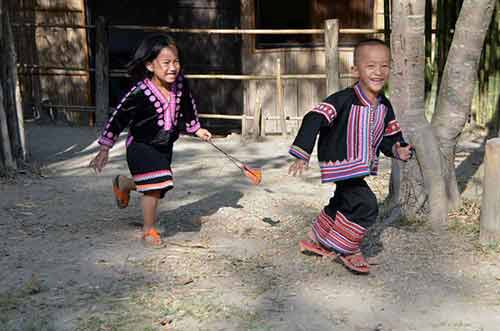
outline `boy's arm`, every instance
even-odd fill
[[[401,129],[398,121],[396,120],[394,112],[390,104],[386,106],[388,109],[386,117],[386,125],[383,138],[379,147],[384,155],[398,159],[400,159],[398,151],[401,146],[409,145],[405,141],[403,137]]]
[[[324,102],[316,106],[304,116],[300,129],[292,145],[289,150],[289,153],[296,158],[308,163],[316,142],[316,138],[321,128],[331,125],[336,117],[337,113],[334,106],[328,103]]]

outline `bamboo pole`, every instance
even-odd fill
[[[276,109],[277,113],[280,118],[281,133],[283,136],[287,136],[287,129],[285,116],[285,111],[283,103],[283,89],[281,77],[281,61],[279,56],[276,61]]]
[[[166,26],[154,26],[132,25],[109,25],[109,29],[124,30],[139,30],[153,32],[185,33],[214,34],[248,34],[252,35],[263,34],[323,34],[325,29],[222,29],[200,28],[174,28]],[[40,23],[16,22],[12,25],[17,28],[27,27],[32,28],[72,29],[97,29],[97,25],[62,24]],[[374,34],[385,33],[384,29],[367,29],[346,28],[338,30],[342,34]]]
[[[262,105],[260,98],[260,91],[258,91],[257,94],[255,104],[254,118],[253,131],[254,138],[256,139],[261,136],[263,132],[262,127],[261,104]]]
[[[246,137],[247,135],[247,117],[244,113],[242,116],[241,114],[241,133],[242,137]]]
[[[186,74],[185,77],[191,79],[210,79],[233,80],[275,80],[277,76],[273,75],[262,75],[228,74]],[[281,78],[284,79],[288,79],[292,80],[297,79],[325,79],[327,74],[289,74],[287,75],[282,75]],[[110,77],[128,77],[128,74],[122,71],[112,70]],[[342,78],[352,78],[352,75],[348,74],[342,76]]]
[[[325,53],[326,71],[327,75],[326,80],[326,94],[329,95],[339,90],[340,86],[339,79],[339,65],[338,44],[338,40],[339,28],[337,19],[325,20],[325,31],[324,35],[325,39]]]
[[[95,88],[96,108],[95,120],[97,125],[103,124],[108,115],[109,107],[109,56],[108,35],[106,25],[105,17],[98,17],[96,27],[96,71],[95,75],[96,79]]]

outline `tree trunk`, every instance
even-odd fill
[[[451,208],[459,206],[460,197],[454,169],[455,148],[459,137],[466,123],[470,112],[479,62],[485,38],[491,19],[496,0],[463,0],[461,12],[457,21],[453,40],[449,51],[440,86],[437,103],[437,110],[432,119],[432,123],[444,160],[444,171],[447,197]]]
[[[393,171],[391,179],[391,193],[389,199],[389,207],[395,207],[400,206],[403,214],[407,217],[412,218],[430,215],[431,219],[439,223],[446,219],[447,213],[446,200],[442,198],[445,187],[441,175],[440,155],[436,139],[429,123],[425,118],[425,79],[424,75],[425,53],[425,41],[424,37],[425,21],[425,2],[418,0],[399,0],[393,2],[393,15],[391,43],[393,63],[392,72],[392,81],[399,83],[391,85],[391,99],[406,137],[416,148],[417,160],[404,164],[399,161],[393,161]]]
[[[2,154],[0,165],[3,168],[9,168],[13,169],[17,168],[17,163],[25,160],[26,156],[26,147],[23,122],[23,117],[17,76],[16,59],[13,36],[9,20],[8,2],[5,0],[0,0],[0,100],[0,130],[2,142],[1,146]]]
[[[500,178],[500,138],[494,138],[496,139],[491,139],[486,143],[485,160],[484,165],[485,169],[484,176],[484,187],[481,208],[480,233],[480,239],[481,243],[486,244],[500,240],[500,206],[498,203],[500,199],[500,189],[498,185]]]

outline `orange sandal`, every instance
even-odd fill
[[[112,186],[116,201],[118,208],[122,209],[127,207],[129,203],[130,197],[130,193],[127,193],[119,189],[119,179],[120,175],[118,175],[113,179],[112,184]]]
[[[162,241],[159,233],[153,228],[151,228],[148,232],[144,233],[142,238],[143,242],[146,246],[155,246],[157,247],[162,245]]]

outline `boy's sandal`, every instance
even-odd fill
[[[361,252],[360,252],[350,255],[338,255],[337,257],[337,261],[342,264],[349,270],[355,273],[362,274],[368,274],[369,272],[369,264],[366,260]]]
[[[113,179],[112,184],[112,186],[116,201],[118,208],[122,209],[127,207],[129,203],[130,197],[130,193],[127,193],[119,189],[119,179],[120,175],[118,175]]]
[[[342,264],[349,270],[356,273],[361,274],[369,274],[369,264],[364,257],[361,252],[356,253],[351,255],[344,256],[338,253],[325,249],[321,244],[317,242],[317,238],[311,230],[308,234],[310,241],[303,240],[298,243],[302,252],[306,251],[314,253],[321,256],[330,257],[334,257],[336,261]]]
[[[158,247],[162,245],[162,241],[159,233],[153,228],[152,228],[146,233],[144,233],[142,238],[144,246]]]
[[[338,255],[336,252],[330,251],[325,248],[319,244],[311,241],[305,240],[300,240],[299,243],[300,251],[303,252],[308,252],[313,253],[319,255],[323,257],[335,257]]]

